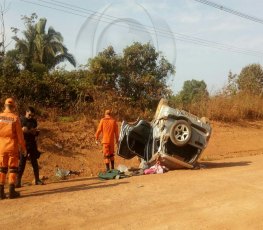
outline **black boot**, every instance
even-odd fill
[[[15,185],[14,184],[10,184],[9,187],[9,199],[11,199],[15,198],[20,197],[20,193],[16,191],[15,190]]]
[[[6,197],[5,193],[4,192],[4,185],[0,185],[0,200],[7,198]]]
[[[35,185],[44,185],[43,181],[39,179],[37,180],[35,180]]]
[[[15,188],[16,187],[17,188],[21,188],[21,177],[18,176],[16,180]]]
[[[111,161],[111,169],[114,169],[114,161]]]

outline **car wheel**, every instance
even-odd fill
[[[183,120],[177,120],[172,126],[170,132],[170,138],[173,143],[178,146],[183,146],[187,144],[191,137],[191,135],[192,133],[190,124],[187,121]]]

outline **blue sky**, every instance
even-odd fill
[[[211,94],[221,89],[227,82],[228,71],[239,74],[244,66],[254,63],[262,64],[263,58],[263,24],[257,23],[211,7],[193,0],[167,0],[163,1],[151,0],[136,1],[128,0],[119,1],[113,0],[64,0],[53,1],[47,0],[43,1],[37,0],[6,0],[6,4],[10,3],[8,11],[5,16],[7,42],[11,40],[11,32],[10,27],[16,27],[23,30],[24,26],[21,20],[21,15],[29,15],[34,12],[40,17],[47,17],[47,27],[52,26],[63,35],[65,45],[77,60],[78,64],[86,64],[88,59],[109,45],[113,45],[117,52],[121,52],[123,48],[135,41],[144,42],[151,42],[176,68],[176,74],[170,77],[169,85],[175,93],[182,89],[184,81],[193,79],[205,81]],[[213,0],[213,2],[257,18],[262,17],[263,1],[257,0]],[[246,55],[247,51],[253,51],[262,52],[262,55]],[[216,49],[216,43],[224,44],[224,49]],[[11,43],[8,49],[12,48],[15,43]],[[232,50],[243,50],[239,53]]]

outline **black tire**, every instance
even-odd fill
[[[170,130],[170,138],[174,145],[175,144],[177,146],[182,146],[186,145],[189,141],[191,137],[192,132],[190,124],[187,121],[183,120],[177,120],[172,126]]]

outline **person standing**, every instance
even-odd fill
[[[20,196],[20,193],[15,190],[16,175],[18,170],[19,152],[19,147],[22,154],[26,155],[26,148],[23,136],[22,128],[20,122],[19,118],[14,112],[16,108],[15,102],[13,98],[7,98],[4,105],[5,108],[3,112],[4,113],[0,113],[0,199],[5,199],[6,197],[4,191],[4,187],[7,173],[9,168],[9,198],[12,199]]]
[[[39,153],[37,146],[36,138],[39,134],[39,130],[37,129],[38,123],[37,125],[37,120],[34,118],[35,114],[35,110],[33,107],[29,106],[26,111],[26,112],[25,116],[21,118],[21,123],[25,141],[26,144],[27,156],[20,155],[20,160],[16,185],[17,189],[21,187],[21,182],[24,171],[26,165],[27,159],[30,159],[34,174],[35,178],[35,185],[42,185],[43,183],[39,178],[39,167],[38,163]]]
[[[107,172],[110,168],[110,162],[111,164],[111,169],[114,169],[114,138],[115,136],[116,144],[118,144],[119,135],[118,130],[118,126],[116,121],[111,115],[111,111],[106,109],[105,113],[105,117],[101,119],[99,125],[95,134],[95,139],[97,144],[100,135],[102,132],[102,141],[104,158],[104,162],[106,166],[106,168]]]

